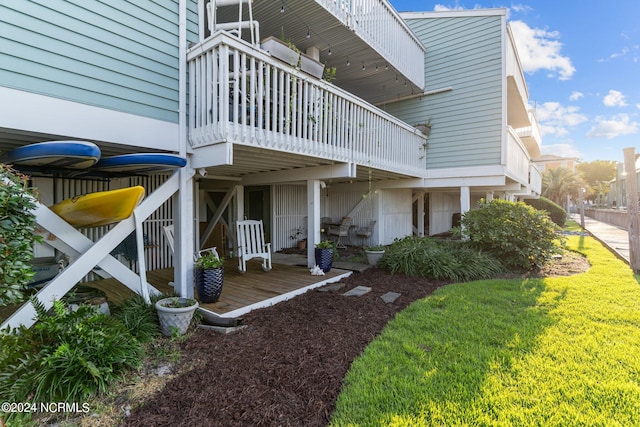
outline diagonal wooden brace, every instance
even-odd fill
[[[38,292],[35,296],[48,309],[53,305],[53,301],[60,298],[70,291],[80,280],[96,266],[99,267],[135,292],[147,297],[145,293],[149,290],[155,294],[161,293],[136,274],[110,255],[111,251],[131,233],[136,229],[136,223],[140,224],[178,190],[179,186],[178,173],[174,173],[169,179],[141,202],[132,216],[120,222],[95,243],[93,242],[54,213],[47,207],[38,202],[35,211],[37,223],[51,233],[55,233],[56,239],[46,243],[72,256],[78,256],[75,261],[71,264]],[[35,310],[31,302],[27,302],[1,325],[0,329],[22,325],[29,327],[35,323]]]

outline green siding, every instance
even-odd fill
[[[0,85],[171,122],[178,122],[178,1],[129,1],[43,0],[37,1],[9,0],[0,4]],[[189,39],[197,40],[196,0],[189,3]]]
[[[425,59],[425,92],[450,87],[454,90],[416,99],[390,104],[385,109],[410,124],[423,123],[429,119],[433,127],[427,144],[427,169],[478,166],[501,164],[501,141],[503,130],[502,103],[503,89],[502,46],[502,16],[461,17],[426,18],[406,20],[427,48]]]

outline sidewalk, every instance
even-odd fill
[[[595,219],[585,216],[584,219],[584,228],[595,238],[611,250],[614,254],[628,263],[630,258],[629,253],[629,239],[627,230],[595,220]],[[572,214],[571,219],[580,224],[580,214]]]

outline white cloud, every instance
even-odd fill
[[[464,10],[464,8],[458,5],[452,7],[443,5],[441,4],[436,4],[434,7],[434,11],[445,11],[460,10]]]
[[[550,145],[542,145],[541,150],[542,154],[556,155],[556,156],[577,158],[581,158],[582,154],[577,147],[571,144],[552,144]]]
[[[571,78],[575,71],[570,58],[562,55],[561,52],[562,44],[558,41],[559,33],[555,31],[549,31],[545,29],[534,29],[530,27],[525,23],[521,21],[511,21],[510,24],[514,37],[520,59],[525,72],[534,73],[540,70],[548,70],[553,72],[552,76],[557,75],[560,80],[567,80]]]
[[[537,107],[536,112],[536,116],[538,119],[542,135],[552,135],[558,137],[563,137],[569,134],[569,128],[574,127],[586,121],[588,117],[579,112],[579,107],[571,106],[563,106],[557,102],[546,102]]]
[[[608,94],[603,98],[604,105],[608,107],[612,107],[616,106],[621,107],[628,106],[625,100],[625,96],[619,91],[614,90],[610,90]]]
[[[527,5],[519,4],[512,4],[510,8],[511,9],[515,12],[522,13],[527,13],[534,10],[533,8]]]
[[[581,92],[577,91],[573,91],[570,96],[569,99],[571,101],[575,101],[579,99],[584,97],[584,94]]]
[[[632,121],[628,114],[619,114],[609,118],[601,116],[595,118],[596,123],[586,135],[586,136],[591,138],[602,137],[609,139],[612,139],[619,136],[638,133],[639,123]]]

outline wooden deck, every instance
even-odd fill
[[[224,283],[221,296],[218,302],[209,304],[200,304],[201,308],[219,315],[232,317],[244,314],[254,309],[268,306],[293,297],[313,288],[337,281],[349,275],[352,271],[337,269],[333,269],[324,276],[312,276],[306,267],[286,265],[273,263],[273,269],[268,272],[264,272],[259,261],[252,260],[247,263],[247,273],[241,274],[237,268],[237,259],[231,259],[225,264]],[[133,292],[115,279],[104,279],[83,284],[105,291],[109,301],[116,304],[132,296]],[[147,281],[163,293],[172,293],[173,289],[168,284],[173,278],[173,268],[147,271]]]

